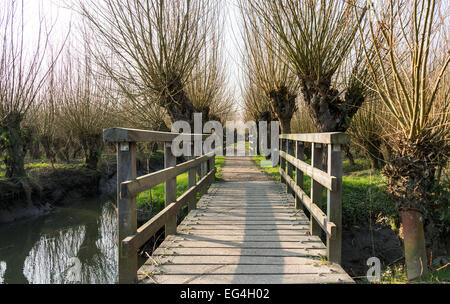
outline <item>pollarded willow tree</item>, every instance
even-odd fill
[[[370,5],[368,27],[360,29],[361,38],[365,40],[367,45],[373,45],[376,56],[367,56],[372,86],[392,116],[396,124],[389,131],[389,143],[393,150],[393,154],[383,173],[389,178],[388,190],[395,198],[402,222],[408,279],[414,279],[428,273],[424,234],[424,219],[430,220],[430,215],[436,207],[436,188],[439,182],[436,171],[447,163],[450,152],[449,137],[449,116],[450,110],[449,87],[449,73],[448,68],[450,57],[445,26],[448,22],[440,0],[425,0],[399,1],[387,0]],[[366,46],[365,53],[369,55],[370,51]]]
[[[362,106],[354,117],[347,132],[348,132],[351,137],[353,143],[362,150],[365,155],[369,158],[373,169],[379,170],[384,167],[385,161],[382,148],[387,149],[386,140],[385,140],[383,124],[390,124],[389,119],[385,119],[390,115],[383,117],[386,112],[385,108],[380,104],[378,99],[374,98],[369,98]]]
[[[115,103],[115,99],[111,97],[110,92],[114,90],[114,86],[110,80],[103,77],[96,70],[97,67],[88,45],[85,44],[84,51],[79,54],[75,55],[68,50],[61,59],[60,67],[57,78],[61,99],[57,101],[61,104],[58,120],[58,124],[70,132],[67,136],[73,136],[73,138],[82,148],[87,168],[95,170],[99,162],[103,145],[103,129],[113,127]]]
[[[297,75],[305,104],[309,111],[314,123],[320,132],[346,131],[352,118],[364,101],[366,88],[359,79],[364,76],[364,65],[358,61],[360,50],[356,42],[358,38],[357,32],[358,26],[362,21],[366,8],[358,1],[349,1],[339,0],[335,1],[313,0],[308,1],[286,0],[280,0],[268,1],[261,0],[250,2],[251,8],[258,14],[277,36],[277,43],[280,43],[283,53],[293,72]],[[349,61],[356,62],[352,67],[348,68]]]
[[[223,25],[225,24],[224,17],[220,12],[225,9],[219,1],[215,12],[215,16],[211,18],[211,23],[208,35],[208,42],[200,52],[198,64],[194,68],[186,85],[186,91],[189,98],[197,110],[202,113],[204,118],[225,123],[232,110],[233,100],[229,91],[223,49]]]
[[[247,75],[245,83],[242,89],[243,93],[243,98],[244,120],[247,121],[265,121],[269,122],[275,118],[270,105],[270,102],[260,89],[256,86],[254,81]]]
[[[263,92],[266,97],[270,102],[271,111],[279,121],[281,126],[281,132],[286,134],[291,133],[291,120],[298,107],[296,102],[299,86],[298,78],[291,71],[281,45],[278,40],[277,34],[264,17],[257,13],[253,8],[251,3],[247,1],[239,1],[239,5],[243,24],[242,36],[244,44],[243,59],[245,71],[254,82],[254,85]]]
[[[125,96],[139,107],[144,102],[156,103],[166,110],[172,122],[181,120],[187,121],[193,126],[193,115],[197,110],[188,95],[186,87],[194,69],[198,63],[200,55],[206,44],[209,32],[213,23],[211,19],[216,13],[217,1],[207,0],[190,0],[176,1],[154,0],[84,0],[79,2],[78,11],[87,19],[94,34],[93,40],[97,39],[92,46],[96,47],[96,60],[106,73],[120,88]]]
[[[40,91],[44,84],[58,55],[49,60],[47,55],[50,49],[49,40],[53,27],[47,24],[43,16],[39,16],[39,27],[34,34],[33,39],[25,38],[24,1],[5,0],[0,5],[0,147],[6,167],[6,178],[21,178],[27,175],[24,167],[25,147],[23,129],[23,120],[31,109],[36,109],[35,104]]]

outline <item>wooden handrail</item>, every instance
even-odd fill
[[[308,164],[307,163],[292,156],[283,151],[280,151],[280,154],[284,159],[307,175],[315,180],[328,189],[332,191],[336,189],[336,177],[331,176],[327,173]]]
[[[201,141],[209,135],[205,134],[183,134],[119,128],[104,129],[104,140],[111,143],[115,143],[117,148],[117,186],[119,253],[119,283],[134,283],[137,278],[137,251],[143,245],[157,232],[165,225],[165,236],[176,233],[177,229],[177,213],[186,204],[189,211],[196,208],[196,201],[197,193],[206,189],[215,180],[215,156],[214,152],[207,154],[177,165],[175,156],[172,151],[172,141],[177,138],[195,140],[201,139]],[[164,142],[164,163],[165,169],[137,178],[136,165],[136,142]],[[161,183],[165,183],[165,208],[142,227],[137,228],[137,209],[136,205],[137,195]],[[188,178],[189,190],[177,199],[176,176],[189,171]]]
[[[281,174],[288,184],[294,191],[297,196],[301,199],[304,205],[315,219],[323,230],[325,231],[330,238],[334,239],[336,235],[336,225],[333,223],[328,221],[326,214],[319,208],[316,204],[312,203],[311,198],[307,195],[303,189],[299,187],[291,177],[287,175],[285,171],[282,171]]]
[[[134,236],[127,237],[122,242],[122,250],[124,255],[136,254],[137,250],[142,246],[156,233],[166,224],[170,217],[174,216],[182,207],[195,198],[198,192],[202,190],[211,183],[212,183],[215,176],[216,170],[213,170],[204,177],[193,187],[177,199],[177,201],[172,203],[155,216],[149,221],[139,228]]]
[[[202,163],[209,160],[215,156],[214,152],[213,152],[200,157],[183,163],[172,167],[166,168],[162,170],[143,176],[131,181],[123,182],[121,185],[120,192],[121,198],[130,198],[137,195],[142,192],[146,191],[148,189],[158,185],[168,180],[186,172],[191,168],[198,167]]]
[[[330,133],[317,133],[295,134],[281,134],[279,139],[284,139],[288,140],[304,142],[324,144],[336,144],[341,145],[349,143],[349,135],[339,132],[334,132]]]
[[[172,142],[176,138],[181,136],[182,139],[193,139],[198,138],[203,139],[210,135],[206,134],[183,134],[167,132],[152,131],[142,130],[123,128],[112,128],[104,130],[104,141],[112,143],[137,142]]]
[[[341,145],[349,143],[349,136],[343,133],[314,133],[310,134],[284,134],[280,135],[280,171],[281,181],[286,184],[288,193],[293,193],[296,203],[296,208],[300,209],[303,205],[311,214],[310,223],[310,231],[312,235],[320,235],[320,229],[326,233],[327,241],[327,256],[329,261],[340,264],[341,260],[342,232],[342,156]],[[311,143],[312,147],[312,160],[310,165],[304,161],[304,143]],[[311,177],[311,194],[309,197],[303,189],[303,175],[305,174]],[[326,213],[322,211],[322,187],[327,188],[327,200]],[[326,172],[322,170],[323,166],[324,155],[327,155]],[[293,180],[293,167],[295,167],[296,176]]]

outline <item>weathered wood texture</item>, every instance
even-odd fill
[[[203,139],[210,135],[200,134],[181,134],[166,132],[152,131],[132,129],[122,128],[112,128],[104,130],[104,141],[113,143],[128,142],[172,142],[176,138],[189,139],[194,140],[197,138]]]
[[[176,164],[176,160],[171,141],[181,135],[179,134],[119,128],[104,130],[104,141],[116,143],[117,149],[117,189],[118,217],[119,269],[118,282],[122,284],[135,283],[137,276],[137,251],[155,233],[163,226],[165,226],[165,237],[177,233],[177,213],[184,205],[188,205],[190,210],[195,209],[196,196],[200,191],[204,191],[215,179],[215,153],[210,153],[179,165]],[[136,170],[136,142],[164,142],[164,170],[138,178]],[[137,228],[137,217],[136,198],[139,193],[150,189],[161,183],[165,183],[165,209],[147,223],[141,227]],[[189,190],[177,199],[177,176],[189,170]],[[209,135],[183,134],[185,138],[201,140]],[[195,170],[200,170],[200,181],[196,182]]]
[[[309,231],[309,221],[302,211],[296,211],[293,197],[288,194],[281,183],[270,181],[268,177],[258,171],[258,177],[251,159],[244,157],[227,158],[222,177],[226,182],[214,184],[198,203],[196,210],[192,210],[178,227],[177,233],[168,237],[139,270],[138,275],[139,283],[184,284],[233,284],[320,283],[353,283],[353,281],[338,264],[323,262],[323,258],[327,253],[327,249],[318,236],[310,236]]]
[[[121,143],[117,145],[117,193],[118,215],[118,227],[119,231],[118,236],[119,247],[123,246],[122,245],[121,241],[128,236],[136,234],[137,226],[136,203],[136,198],[126,198],[122,199],[120,196],[120,186],[122,182],[132,179],[135,179],[137,174],[136,167],[136,143]],[[119,268],[124,270],[119,273],[119,282],[133,282],[136,276],[134,272],[137,267],[137,256],[128,256],[123,254],[124,251],[119,248]]]
[[[338,144],[340,145],[349,143],[350,138],[347,134],[339,132],[332,133],[321,133],[299,134],[284,134],[280,135],[281,139],[298,141],[305,142],[313,143],[328,144]]]

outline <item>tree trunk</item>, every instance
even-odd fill
[[[407,265],[407,274],[408,280],[415,280],[428,274],[427,258],[425,246],[424,227],[424,218],[421,212],[410,209],[406,209],[401,211],[400,210],[404,240],[406,267]]]
[[[428,273],[424,232],[424,214],[427,214],[427,208],[435,208],[434,203],[434,190],[437,184],[435,177],[436,166],[442,157],[441,145],[432,143],[426,136],[413,140],[400,138],[391,146],[395,147],[395,153],[392,158],[383,170],[384,175],[388,177],[389,181],[387,185],[388,192],[394,197],[401,217],[405,247],[405,254],[408,278],[413,280]]]
[[[316,81],[309,78],[303,78],[301,81],[301,91],[313,121],[320,131],[321,132],[345,132],[348,128],[353,117],[364,101],[363,90],[357,86],[352,87],[348,89],[343,99],[339,97],[339,91],[331,87],[331,80]]]
[[[86,164],[87,168],[92,170],[96,170],[98,165],[99,159],[99,152],[95,149],[88,149],[87,153],[86,154]]]
[[[265,130],[267,135],[266,144],[267,142],[267,149],[271,150],[271,130],[272,114],[269,110],[264,112],[260,113],[258,118],[257,119],[257,128],[258,132],[257,145],[257,154],[260,155],[262,154],[261,148],[260,137],[261,132],[259,123],[262,122],[266,122],[267,124],[267,129]],[[266,159],[270,159],[270,155],[266,155]]]
[[[162,97],[160,100],[159,104],[166,109],[171,119],[172,123],[179,121],[185,121],[189,123],[193,132],[194,128],[194,113],[199,112],[194,106],[192,102],[188,97],[185,92],[184,88],[180,80],[174,77],[173,81],[168,84]]]
[[[291,134],[291,121],[293,116],[297,109],[296,99],[297,95],[293,93],[288,91],[287,87],[283,86],[280,89],[272,91],[269,95],[271,108],[276,117],[279,121],[281,126],[281,134]]]
[[[25,147],[21,132],[21,124],[22,118],[19,113],[9,113],[6,117],[1,127],[6,132],[4,132],[6,140],[5,145],[4,143],[6,153],[4,161],[6,166],[6,178],[20,178],[26,176],[26,172],[24,166],[25,151]]]
[[[350,165],[354,166],[355,165],[355,161],[353,156],[350,150],[350,145],[348,144],[342,146],[345,153],[348,159],[349,159]]]
[[[97,134],[91,134],[84,138],[82,145],[85,152],[85,161],[86,167],[92,170],[96,170],[100,159],[101,153],[101,148],[102,144],[101,139],[101,135]]]

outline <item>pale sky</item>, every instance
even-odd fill
[[[24,0],[25,6],[25,30],[24,28],[25,37],[30,37],[29,39],[31,42],[36,35],[36,31],[39,27],[39,12],[45,15],[51,24],[55,24],[53,35],[55,41],[62,40],[67,34],[71,21],[75,22],[79,16],[71,10],[67,9],[67,4],[72,0]],[[238,104],[241,104],[240,79],[240,59],[239,42],[240,38],[239,27],[240,20],[239,11],[237,5],[237,0],[223,0],[225,3],[226,12],[224,12],[226,19],[226,23],[224,27],[224,42],[225,51],[224,49],[227,71],[229,78],[229,84],[232,90],[235,91],[235,98]]]

